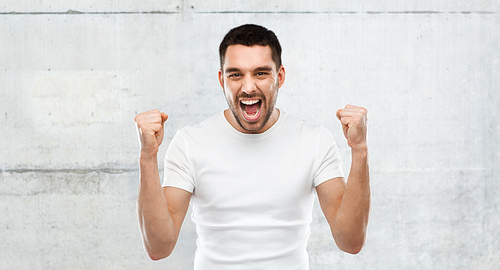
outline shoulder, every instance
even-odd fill
[[[178,130],[176,136],[189,136],[206,135],[211,133],[220,129],[221,123],[221,118],[222,112],[220,112],[201,122],[197,124],[191,125],[186,126]]]
[[[322,148],[329,146],[336,145],[334,138],[330,131],[325,127],[323,125],[312,123],[306,120],[301,119],[291,115],[284,113],[283,124],[283,133],[281,134],[282,138],[286,137],[301,143],[305,143],[310,146],[308,147],[317,148],[317,147]]]
[[[185,126],[177,130],[171,141],[170,145],[174,144],[182,147],[186,149],[196,148],[199,149],[208,145],[217,143],[227,137],[226,133],[226,129],[222,120],[223,116],[222,111],[197,124]]]
[[[318,135],[329,135],[331,136],[330,132],[323,126],[319,124],[312,123],[306,120],[302,119],[299,118],[286,113],[287,112],[282,112],[283,119],[283,123],[285,127],[290,128],[309,135],[317,134]]]

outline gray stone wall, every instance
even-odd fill
[[[300,118],[326,126],[332,133],[340,147],[346,174],[350,163],[349,151],[334,112],[346,104],[362,105],[369,110],[369,135],[372,188],[372,210],[366,246],[358,256],[344,254],[336,248],[320,210],[316,205],[309,246],[311,269],[498,269],[500,262],[500,6],[499,1],[345,1],[201,1],[197,0],[157,1],[21,1],[7,0],[0,3],[0,216],[0,269],[191,269],[196,237],[192,222],[187,217],[177,246],[171,257],[158,262],[151,261],[143,250],[135,213],[138,179],[138,143],[133,119],[138,112],[157,108],[169,114],[165,142],[160,152],[161,160],[176,129],[201,121],[227,107],[217,80],[219,42],[230,28],[245,23],[261,24],[275,31],[283,45],[283,58],[287,77],[278,99],[278,107]]]

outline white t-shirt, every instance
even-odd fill
[[[232,127],[221,112],[197,125],[185,127],[177,132],[170,145],[165,160],[165,174],[163,186],[170,186],[183,189],[192,193],[192,217],[198,235],[194,269],[232,269],[308,269],[308,255],[306,249],[312,215],[314,187],[330,179],[343,176],[339,151],[332,136],[324,127],[305,122],[280,111],[280,116],[277,122],[265,132],[260,134],[246,134],[239,132]]]

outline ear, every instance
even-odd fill
[[[218,76],[219,82],[222,88],[224,89],[224,82],[223,73],[221,69],[219,69]]]
[[[285,69],[283,65],[281,65],[279,70],[278,73],[278,77],[279,87],[280,89],[283,85],[285,81]]]

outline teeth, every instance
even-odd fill
[[[246,105],[251,105],[255,104],[259,102],[259,100],[241,100],[241,104],[242,103]]]

